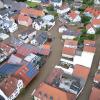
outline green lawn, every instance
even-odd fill
[[[28,2],[26,3],[30,6],[28,7],[36,8],[39,4],[35,2],[26,1]]]

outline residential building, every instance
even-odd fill
[[[37,89],[35,90],[34,91],[32,94],[34,96],[34,100],[46,100],[44,99],[53,100],[58,100],[59,97],[59,100],[62,100],[63,97],[63,100],[75,100],[76,98],[76,97],[73,93],[67,92],[61,90],[51,86],[45,83],[41,83]]]
[[[95,52],[96,48],[91,46],[84,46],[83,51],[81,55],[82,56],[76,55],[74,57],[74,61],[73,59],[74,63],[73,61],[74,65],[77,64],[90,68],[91,68],[92,63]],[[89,62],[88,60],[89,58]]]
[[[61,1],[63,0],[51,0],[51,3],[55,8],[56,6],[61,7],[63,2]]]
[[[81,22],[81,18],[79,14],[79,12],[75,11],[70,11],[72,12],[68,13],[67,17],[70,21],[71,22],[75,23],[78,22],[76,23]]]
[[[68,29],[62,33],[62,39],[65,39],[63,40],[68,39],[72,39],[72,40],[76,38],[78,36],[80,36],[81,32],[79,31],[74,31],[70,29]]]
[[[67,5],[69,4],[64,3],[64,5],[63,3],[61,7],[57,7],[57,13],[61,15],[66,13],[70,11],[71,10],[69,6]]]
[[[81,65],[76,64],[74,67],[73,74],[75,76],[81,78],[86,81],[88,77],[90,70],[90,69]]]
[[[20,92],[24,85],[23,86],[23,81],[21,79],[17,79],[17,78],[13,76],[9,76],[6,78],[1,82],[0,83],[0,95],[4,98],[6,98],[3,100],[14,100],[20,93]],[[2,93],[2,94],[1,95],[1,93]]]
[[[67,27],[65,26],[60,26],[59,29],[59,33],[64,33],[62,32],[67,31]]]
[[[32,19],[28,16],[27,16],[20,14],[18,17],[18,24],[23,25],[28,27],[29,26],[32,24]]]
[[[62,57],[69,58],[74,58],[76,52],[77,46],[77,44],[78,42],[74,40],[65,40],[63,49],[62,53]]]
[[[100,19],[93,19],[91,22],[92,25],[96,28],[100,28]]]
[[[87,34],[95,34],[96,32],[96,31],[92,24],[87,24],[89,25],[86,25]]]
[[[20,12],[21,14],[26,15],[28,16],[37,18],[38,17],[46,15],[45,14],[43,10],[34,9],[32,8],[23,8]]]
[[[26,0],[32,2],[41,3],[41,0]]]

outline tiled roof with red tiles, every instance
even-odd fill
[[[72,17],[70,18],[75,19],[78,15],[75,11],[71,11],[71,13],[69,13],[69,17]]]
[[[100,73],[96,73],[95,78],[94,76],[94,80],[100,82]]]
[[[84,40],[84,45],[91,46],[95,46],[95,41],[91,40]]]
[[[79,77],[85,80],[87,80],[88,75],[90,71],[90,69],[84,66],[83,66],[76,64],[74,67],[73,74],[74,76]]]
[[[91,14],[95,17],[99,16],[100,15],[100,11],[95,9],[96,8],[91,7],[87,7],[85,10],[85,12],[87,12]]]
[[[62,53],[63,54],[73,56],[75,55],[76,49],[74,48],[70,48],[64,47]]]
[[[22,14],[29,15],[36,16],[36,17],[45,15],[43,11],[44,10],[40,10],[29,8],[23,8],[20,13]]]
[[[99,25],[100,27],[100,19],[93,19],[91,22],[92,25]]]
[[[95,53],[96,49],[95,47],[89,46],[84,46],[83,51],[90,52],[91,53]]]
[[[91,29],[89,28],[94,28],[92,24],[87,24],[86,27],[87,30]]]
[[[92,90],[91,94],[89,98],[89,100],[100,100],[100,89],[93,87]]]
[[[40,98],[40,100],[46,100],[44,99],[49,100],[63,100],[61,99],[66,100],[76,100],[76,96],[73,94],[69,92],[65,92],[61,90],[51,86],[45,83],[41,83],[40,85],[36,90],[34,94],[34,96]]]
[[[64,45],[75,46],[77,46],[78,42],[79,41],[71,40],[65,40]]]
[[[0,84],[0,88],[5,94],[6,95],[9,97],[17,88],[18,79],[14,78],[16,77],[9,76],[9,77],[4,79]]]
[[[18,21],[24,21],[28,22],[30,19],[32,23],[32,19],[28,16],[27,16],[20,14],[18,17]]]

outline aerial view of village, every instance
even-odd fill
[[[0,100],[100,100],[100,0],[0,0]]]

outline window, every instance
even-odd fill
[[[53,98],[54,97],[50,96],[50,100],[53,100]]]

